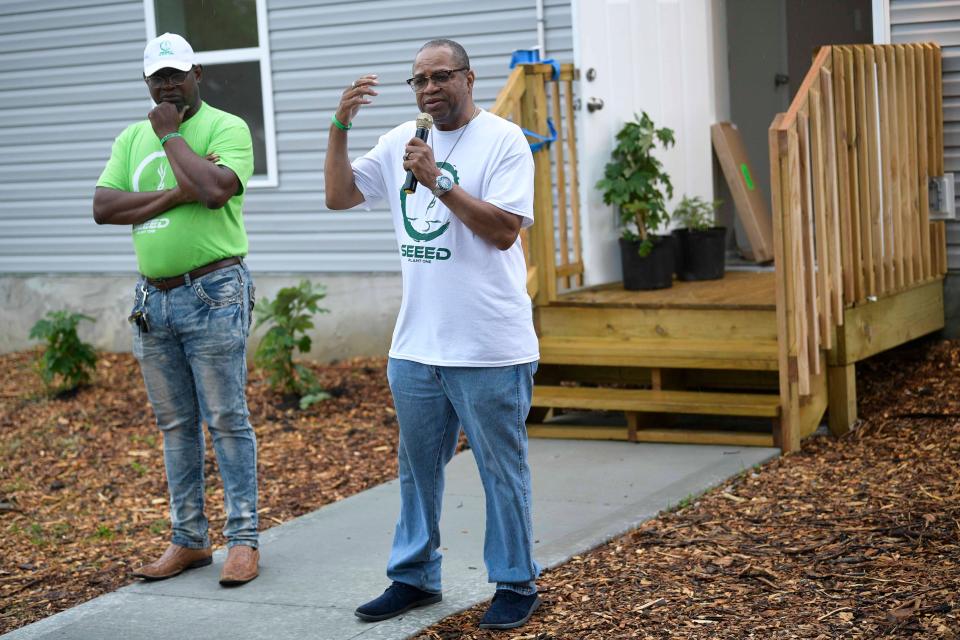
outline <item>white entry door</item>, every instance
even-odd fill
[[[615,212],[602,202],[602,195],[595,187],[610,157],[617,131],[638,112],[647,111],[658,127],[666,126],[674,129],[678,143],[674,149],[659,156],[673,179],[677,199],[684,193],[713,198],[713,184],[709,126],[718,118],[718,104],[725,108],[725,81],[717,83],[716,70],[725,68],[725,53],[715,38],[715,18],[711,0],[573,0],[575,63],[580,70],[578,140],[580,164],[583,247],[586,284],[597,284],[621,280],[618,243],[619,230]],[[720,48],[723,64],[717,67],[716,49]]]

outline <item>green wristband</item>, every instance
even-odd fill
[[[173,138],[182,137],[182,135],[178,132],[174,132],[168,134],[164,136],[160,139],[160,144],[162,148],[166,141]]]
[[[332,123],[338,128],[344,131],[346,131],[352,128],[352,123],[345,125],[338,120],[335,114],[332,117]]]

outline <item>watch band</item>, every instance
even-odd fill
[[[450,192],[454,185],[453,181],[447,177],[442,175],[437,177],[435,185],[431,190],[432,194],[436,197],[440,197],[445,194]],[[440,183],[443,178],[446,178],[446,182],[449,184],[449,188],[441,188]]]

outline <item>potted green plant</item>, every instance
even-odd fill
[[[685,281],[710,280],[723,278],[725,269],[726,228],[714,225],[715,211],[722,201],[708,202],[699,197],[690,198],[685,196],[673,211],[673,218],[681,223],[682,228],[674,230],[675,248],[677,252],[676,271],[678,278]]]
[[[643,113],[625,124],[616,137],[617,143],[605,168],[604,177],[595,186],[602,191],[604,203],[617,206],[622,227],[620,246],[624,288],[630,290],[666,288],[672,286],[673,264],[673,244],[668,237],[654,234],[670,220],[665,202],[674,194],[669,176],[653,153],[658,144],[665,150],[675,143],[674,132],[668,128],[657,128],[647,113]]]

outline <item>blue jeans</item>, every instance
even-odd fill
[[[145,332],[133,324],[133,351],[140,364],[146,390],[163,437],[164,457],[169,492],[173,543],[190,548],[209,547],[208,522],[204,513],[204,435],[201,422],[208,423],[224,487],[227,518],[224,533],[229,545],[241,544],[258,547],[256,444],[245,397],[246,376],[246,340],[249,331],[252,306],[253,282],[245,265],[234,265],[206,274],[179,287],[163,291],[148,284],[142,277],[137,284],[134,311],[146,311],[149,330]]]
[[[541,570],[532,557],[531,483],[527,455],[526,417],[529,410],[536,363],[484,368],[430,366],[411,361],[391,358],[388,364],[388,377],[399,422],[400,440],[398,456],[401,497],[401,509],[387,570],[388,578],[433,593],[441,592],[440,518],[445,466],[455,453],[461,426],[465,431],[477,464],[485,493],[486,511],[484,558],[490,582],[496,582],[498,587],[528,594],[536,592],[535,580]]]

